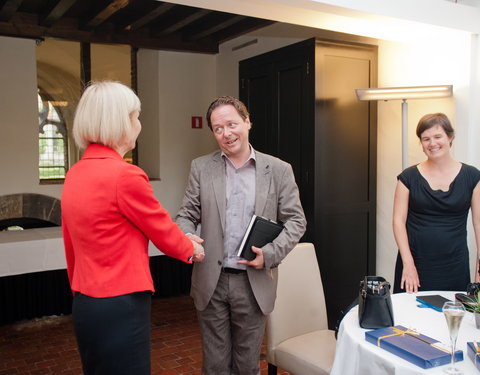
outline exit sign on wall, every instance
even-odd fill
[[[202,117],[200,116],[192,116],[191,121],[191,125],[192,129],[201,129],[202,127]]]

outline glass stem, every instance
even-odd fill
[[[456,338],[451,338],[452,349],[451,360],[451,365],[453,371],[455,368],[455,356],[456,342]]]

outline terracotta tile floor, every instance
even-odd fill
[[[0,327],[0,375],[20,374],[25,375],[58,374],[78,375],[82,374],[80,361],[70,316],[52,316]],[[151,352],[153,375],[196,375],[201,373],[201,341],[192,299],[187,296],[168,298],[153,298],[152,303]],[[266,345],[262,346],[261,363],[261,375],[267,375],[267,363],[265,359]],[[279,369],[278,374],[289,375],[286,371]]]

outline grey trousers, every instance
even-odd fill
[[[246,273],[238,274],[228,274],[222,272],[215,291],[205,310],[197,312],[202,337],[203,355],[203,362],[202,375],[260,375],[259,359],[265,328],[266,317],[261,311],[255,299]]]

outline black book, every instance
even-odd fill
[[[247,260],[251,260],[255,259],[256,255],[251,249],[252,245],[260,248],[274,240],[280,233],[283,229],[283,225],[274,221],[255,215],[253,215],[248,226],[236,255]]]
[[[439,295],[424,295],[420,296],[417,296],[416,299],[419,302],[429,307],[441,312],[442,310],[443,304],[450,301],[451,303],[451,300]]]

